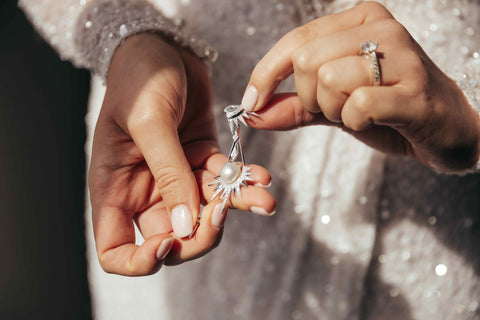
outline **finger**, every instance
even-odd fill
[[[247,184],[253,184],[257,186],[264,187],[269,187],[271,184],[271,176],[269,172],[264,168],[260,166],[252,164],[248,164],[248,167],[250,167],[253,174],[249,177],[253,179],[253,181],[247,181]],[[223,166],[227,163],[228,159],[225,155],[220,153],[216,153],[209,157],[205,163],[203,168],[215,174],[219,173]]]
[[[276,203],[273,197],[264,187],[252,186],[251,185],[247,187],[241,187],[240,193],[232,193],[227,204],[232,207],[262,215],[273,215],[275,212]],[[215,176],[212,172],[204,170],[199,170],[195,172],[197,179],[201,185],[200,192],[203,199],[207,202],[220,200],[218,195],[215,199],[211,199],[215,193],[215,185],[208,185],[215,181]]]
[[[140,246],[135,245],[135,233],[130,215],[119,208],[103,207],[93,211],[94,228],[97,252],[100,263],[102,267],[106,272],[132,276],[138,276],[151,274],[156,272],[161,266],[165,258],[172,246],[173,240],[169,234],[160,234],[146,239],[144,243]]]
[[[191,233],[199,211],[199,200],[198,191],[195,179],[190,166],[184,154],[177,132],[177,122],[176,117],[170,106],[165,105],[161,105],[152,110],[149,116],[139,121],[134,121],[130,129],[130,133],[136,144],[142,152],[156,182],[156,185],[165,203],[169,213],[171,214],[173,230],[178,237],[186,237]]]
[[[316,99],[321,107],[321,109],[326,118],[334,122],[341,122],[341,111],[344,104],[349,96],[356,88],[364,86],[369,86],[371,82],[371,66],[369,61],[363,57],[355,56],[351,56],[330,61],[324,64],[319,68],[317,74],[318,78],[316,92]]]
[[[305,109],[302,102],[296,93],[281,93],[273,96],[272,98],[264,108],[258,112],[260,117],[253,117],[247,121],[250,126],[257,129],[270,130],[290,130],[309,125],[318,124],[332,125],[332,123],[326,119],[322,113],[312,113]]]
[[[222,203],[218,201],[208,204],[203,208],[199,226],[192,238],[175,239],[172,249],[165,261],[165,265],[173,265],[197,258],[207,253],[215,248],[220,242],[223,231],[223,227],[227,214],[228,207],[222,211]]]
[[[212,155],[220,153],[220,149],[218,143],[216,139],[209,140],[207,139],[203,139],[199,141],[195,141],[191,143],[183,144],[184,153],[190,164],[191,168],[196,169],[202,168],[206,162]]]
[[[406,88],[399,86],[392,87],[362,87],[355,90],[347,100],[340,115],[345,126],[355,131],[364,130],[373,124],[380,125],[387,125],[396,128],[401,128],[417,119],[421,119],[424,117],[415,106]]]
[[[146,238],[152,235],[160,234],[165,233],[167,234],[173,232],[171,221],[170,217],[163,201],[160,201],[155,204],[144,211],[136,214],[134,217],[134,219],[138,227],[144,238]]]
[[[383,19],[392,18],[391,14],[380,4],[373,2],[366,2],[348,10],[335,14],[326,16],[315,20],[286,34],[262,59],[256,66],[253,71],[242,102],[242,106],[248,111],[259,110],[264,107],[267,102],[273,95],[280,82],[285,79],[293,72],[292,59],[292,55],[294,51],[312,40],[318,37],[343,30],[354,28],[372,21]]]
[[[294,75],[296,91],[305,109],[311,112],[316,113],[320,112],[321,110],[318,103],[316,98],[317,78],[317,74],[316,69],[312,69],[308,67],[308,62],[304,61],[303,58],[304,57],[298,58],[294,54],[292,58],[294,69]]]

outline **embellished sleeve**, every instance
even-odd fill
[[[474,110],[480,115],[480,56],[479,52],[475,51],[470,59],[465,64],[461,71],[457,71],[454,77],[456,79],[459,86],[463,91]],[[476,164],[469,172],[480,172],[480,158]]]
[[[205,42],[189,36],[183,32],[181,24],[176,20],[174,7],[178,0],[170,0],[155,6],[152,2],[143,0],[68,0],[64,1],[54,0],[20,0],[19,5],[38,31],[44,38],[59,54],[62,59],[71,61],[75,66],[89,69],[94,73],[104,77],[108,72],[110,61],[117,47],[129,36],[143,32],[156,32],[184,47],[188,48],[200,58],[212,61],[216,59],[216,51]]]
[[[480,52],[474,52],[471,58],[466,62],[461,71],[459,70],[452,76],[456,79],[459,86],[462,89],[470,103],[476,112],[480,114]]]

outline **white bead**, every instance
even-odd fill
[[[227,162],[222,168],[220,172],[220,178],[224,183],[229,184],[233,183],[239,176],[241,172],[241,170],[238,164],[234,162]]]
[[[121,37],[125,37],[126,36],[128,32],[127,27],[123,24],[122,24],[119,29],[119,33]]]

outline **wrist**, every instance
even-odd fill
[[[122,45],[117,48],[112,58],[107,79],[107,88],[117,81],[124,81],[128,79],[128,85],[134,85],[139,81],[143,82],[150,77],[166,66],[172,67],[183,71],[183,64],[178,50],[173,46],[164,40],[160,35],[152,33],[145,32],[128,37]]]

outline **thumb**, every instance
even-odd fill
[[[200,200],[195,177],[187,160],[178,136],[176,114],[171,110],[171,106],[161,106],[139,121],[130,129],[130,133],[135,143],[142,153],[155,180],[155,186],[159,191],[171,216],[173,230],[176,236],[182,238],[191,234],[199,212]]]
[[[250,126],[257,129],[272,130],[290,130],[305,126],[317,124],[332,125],[336,124],[328,121],[322,113],[312,113],[305,109],[300,99],[296,93],[281,93],[279,94],[275,94],[263,109],[257,112],[260,117],[251,117],[248,121]]]

